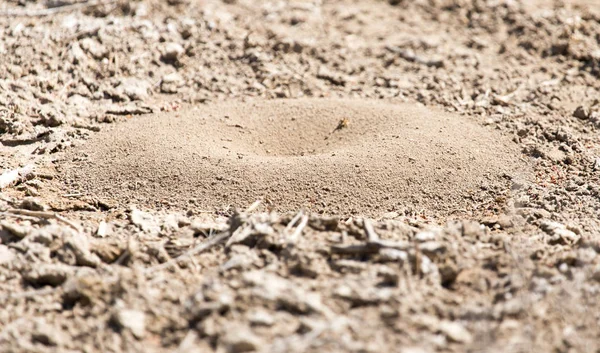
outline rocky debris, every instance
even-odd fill
[[[16,256],[9,248],[5,245],[0,244],[0,265],[12,263]]]
[[[432,67],[440,68],[444,66],[444,60],[437,58],[426,58],[420,55],[418,55],[411,49],[407,49],[401,48],[394,46],[389,46],[385,48],[393,53],[398,55],[402,59],[419,64]]]
[[[546,220],[545,220],[540,223],[540,228],[549,235],[548,242],[550,244],[573,245],[577,243],[581,238],[581,236],[570,230],[564,225],[560,223]]]
[[[161,84],[160,88],[162,93],[174,94],[177,93],[180,87],[184,86],[185,82],[183,78],[177,73],[172,73],[166,75],[162,77]]]
[[[586,107],[582,106],[578,106],[573,113],[573,116],[577,118],[582,119],[584,120],[589,118],[590,115],[589,111]]]
[[[66,343],[67,339],[63,333],[59,330],[47,324],[43,319],[35,320],[33,331],[31,334],[32,341],[41,343],[46,346],[62,346]]]
[[[321,66],[319,69],[316,77],[330,82],[331,84],[340,86],[344,86],[346,83],[347,79],[342,74],[333,72],[325,66]]]
[[[181,44],[173,42],[168,42],[170,43],[166,43],[162,51],[162,55],[161,57],[164,61],[171,62],[176,61],[184,54],[185,50]]]
[[[70,266],[62,264],[43,264],[35,266],[35,268],[23,274],[25,280],[33,285],[41,286],[45,285],[58,286],[62,284],[71,276],[75,273],[75,269]]]
[[[271,326],[275,324],[275,320],[273,316],[267,311],[262,309],[257,309],[249,312],[247,316],[248,316],[248,320],[251,325],[256,326]]]
[[[152,107],[135,104],[127,104],[125,105],[114,105],[109,107],[105,112],[106,114],[119,115],[139,115],[152,113],[154,111]]]
[[[126,96],[130,100],[134,101],[138,100],[142,101],[146,100],[149,96],[151,91],[151,86],[146,80],[134,78],[126,78],[121,80],[119,84],[116,88],[116,92],[120,97]]]
[[[80,233],[74,233],[65,243],[68,248],[73,251],[77,265],[82,266],[86,266],[95,267],[100,264],[100,259],[94,254],[90,252],[90,248],[89,239],[87,236]]]
[[[598,266],[596,266],[596,267],[593,271],[591,278],[596,281],[599,282],[600,282],[600,265]]]
[[[45,249],[53,244],[62,244],[54,260],[48,255],[36,255],[44,263],[20,271],[27,284],[35,287],[48,285],[60,291],[59,305],[85,311],[106,310],[112,314],[106,319],[118,335],[130,334],[142,343],[148,338],[148,331],[168,329],[179,332],[193,327],[199,341],[210,339],[225,350],[235,352],[258,351],[267,347],[269,332],[285,335],[297,334],[301,343],[311,332],[329,337],[330,332],[345,332],[345,326],[335,326],[332,320],[339,317],[349,321],[354,311],[375,310],[377,319],[393,327],[398,317],[412,317],[404,312],[427,304],[408,295],[407,286],[419,285],[443,298],[449,287],[454,291],[485,290],[494,291],[497,302],[488,314],[473,309],[467,314],[459,314],[454,306],[433,300],[441,315],[431,317],[420,324],[438,340],[421,338],[430,346],[450,344],[463,346],[473,344],[477,328],[472,329],[468,317],[482,315],[496,320],[521,317],[526,309],[522,299],[511,294],[528,287],[513,275],[507,282],[505,273],[497,274],[488,268],[514,268],[524,266],[504,251],[497,252],[491,246],[469,251],[475,238],[463,235],[468,223],[455,222],[443,227],[407,227],[384,221],[376,223],[363,219],[340,223],[333,229],[340,237],[322,237],[323,230],[310,229],[291,246],[286,240],[290,218],[273,214],[248,214],[240,211],[231,216],[227,227],[224,219],[211,225],[199,219],[173,214],[160,214],[132,209],[128,218],[109,222],[114,233],[104,238],[95,237],[96,226],[78,234],[66,225],[46,225],[14,244],[30,247],[30,254],[34,248],[30,243]],[[161,255],[161,243],[144,242],[144,237],[154,238],[159,234],[172,238],[189,230],[189,236],[194,237],[211,228],[220,228],[230,239],[246,229],[243,242],[225,246],[225,238],[203,252],[192,256],[192,261],[175,261],[170,267],[160,263],[171,261],[169,256]],[[546,275],[537,270],[531,285],[531,293],[550,294],[561,274],[587,273],[581,279],[597,283],[595,271],[585,272],[586,263],[593,264],[597,253],[591,248],[584,248],[594,253],[584,256],[588,261],[562,270],[563,265],[575,263],[562,255],[560,269]],[[309,257],[317,277],[305,277],[292,266],[295,260]],[[542,219],[540,227],[550,234],[564,235],[564,229],[575,234],[562,224]],[[120,245],[111,238],[119,235],[123,229],[129,229],[139,235],[128,240],[129,245]],[[211,263],[219,264],[203,276],[179,277],[183,273],[194,271]],[[39,334],[35,341],[62,347],[66,341]],[[336,253],[328,250],[333,246],[355,246],[359,251]],[[151,320],[148,313],[167,309],[165,319]],[[162,303],[152,302],[152,308],[145,306],[142,296],[150,300],[157,292]],[[95,270],[84,262],[87,256],[94,256]],[[449,313],[462,317],[461,321],[448,321]],[[174,298],[183,298],[185,305],[170,304]],[[180,254],[186,254],[197,246],[191,243]],[[20,267],[21,255],[13,257],[14,266]],[[472,234],[483,234],[481,226],[474,226]],[[464,300],[454,294],[447,301]],[[114,274],[110,278],[99,275],[105,271]],[[135,269],[138,265],[149,270],[143,273]],[[311,215],[308,219],[317,222],[318,216]],[[487,283],[495,283],[497,289],[489,288]],[[550,250],[554,245],[542,242]],[[42,235],[44,240],[33,242]],[[464,249],[456,253],[451,249]],[[58,260],[66,263],[50,263]]]
[[[88,37],[81,40],[80,44],[82,49],[92,56],[95,60],[101,60],[108,56],[108,51],[105,46],[101,44],[96,40],[92,38]]]
[[[460,323],[447,321],[443,321],[439,323],[439,330],[453,342],[464,343],[468,344],[472,342],[473,338],[470,332],[462,325]]]
[[[270,274],[263,271],[251,271],[243,274],[243,281],[252,287],[251,295],[261,299],[269,303],[273,303],[293,312],[304,313],[314,312],[323,313],[328,313],[328,309],[322,304],[320,295],[315,292],[309,292],[289,281],[274,274]]]
[[[259,338],[252,332],[250,328],[244,326],[238,325],[233,325],[228,327],[226,335],[222,339],[222,343],[226,348],[227,352],[234,353],[239,353],[257,351],[263,344]]]
[[[131,223],[138,227],[142,231],[154,234],[158,233],[160,231],[160,227],[152,215],[146,212],[134,208],[131,210],[130,217]]]
[[[78,304],[83,306],[96,305],[101,302],[102,297],[110,286],[112,281],[106,281],[94,273],[88,272],[80,271],[75,276],[71,276],[63,285],[63,291],[62,302],[64,305],[71,306]]]
[[[142,311],[131,309],[120,309],[114,313],[112,318],[116,325],[122,329],[129,330],[136,338],[141,339],[143,338],[146,332],[146,314]]]
[[[16,237],[20,239],[24,238],[28,235],[29,229],[26,227],[6,221],[0,221],[0,227],[1,225],[3,231]]]

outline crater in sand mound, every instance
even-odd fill
[[[370,215],[406,208],[423,209],[442,214],[458,209],[470,209],[472,201],[465,196],[482,189],[506,188],[509,183],[504,176],[522,172],[525,168],[517,148],[498,134],[463,117],[408,104],[390,104],[373,101],[307,99],[266,101],[247,103],[227,103],[198,107],[181,112],[138,117],[111,127],[95,136],[76,151],[64,173],[70,190],[115,199],[122,204],[135,203],[151,207],[169,201],[182,208],[199,207],[203,209],[220,208],[227,205],[245,207],[260,197],[279,211],[296,210],[302,207],[333,214],[360,213]],[[334,131],[341,119],[347,119],[348,127]]]

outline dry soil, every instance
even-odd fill
[[[474,352],[600,352],[600,103],[600,8],[595,1],[423,0],[316,0],[270,1],[241,0],[33,1],[0,1],[0,350],[4,352]]]
[[[283,212],[305,209],[325,214],[346,216],[356,214],[377,217],[389,212],[408,209],[446,215],[458,209],[471,209],[481,189],[503,191],[510,188],[512,179],[534,180],[515,143],[491,129],[479,126],[473,119],[407,103],[383,103],[367,100],[296,99],[260,102],[214,104],[133,119],[96,135],[80,149],[74,149],[75,162],[66,164],[63,179],[71,182],[66,191],[114,199],[123,205],[136,204],[152,207],[165,200],[185,210],[193,203],[202,209],[213,210],[229,206],[241,208],[263,199],[272,210]]]

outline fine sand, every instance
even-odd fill
[[[137,117],[99,134],[75,152],[75,161],[64,170],[71,188],[86,193],[111,198],[120,203],[137,203],[147,206],[166,202],[184,208],[191,203],[210,209],[228,206],[244,207],[261,198],[276,211],[287,211],[304,208],[329,214],[354,213],[377,215],[385,212],[408,209],[446,214],[455,210],[474,208],[473,195],[483,191],[503,191],[514,177],[525,178],[526,168],[514,144],[491,129],[476,124],[472,119],[406,103],[394,104],[360,100],[301,99],[242,103],[225,103],[198,107],[180,112]],[[348,125],[336,129],[343,119]]]

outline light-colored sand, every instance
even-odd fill
[[[259,198],[278,211],[295,210],[302,207],[331,214],[355,212],[374,215],[407,208],[445,214],[461,208],[469,209],[474,203],[468,196],[483,189],[500,191],[510,185],[506,175],[521,175],[526,168],[516,147],[506,138],[463,117],[407,104],[392,104],[373,101],[305,99],[242,103],[226,103],[189,109],[182,112],[136,117],[125,123],[118,124],[95,136],[71,157],[76,160],[64,172],[72,187],[85,193],[115,199],[121,203],[136,203],[148,206],[167,200],[182,208],[197,206],[204,209],[219,208],[228,205],[244,207]],[[341,119],[348,119],[349,126],[333,132]]]

